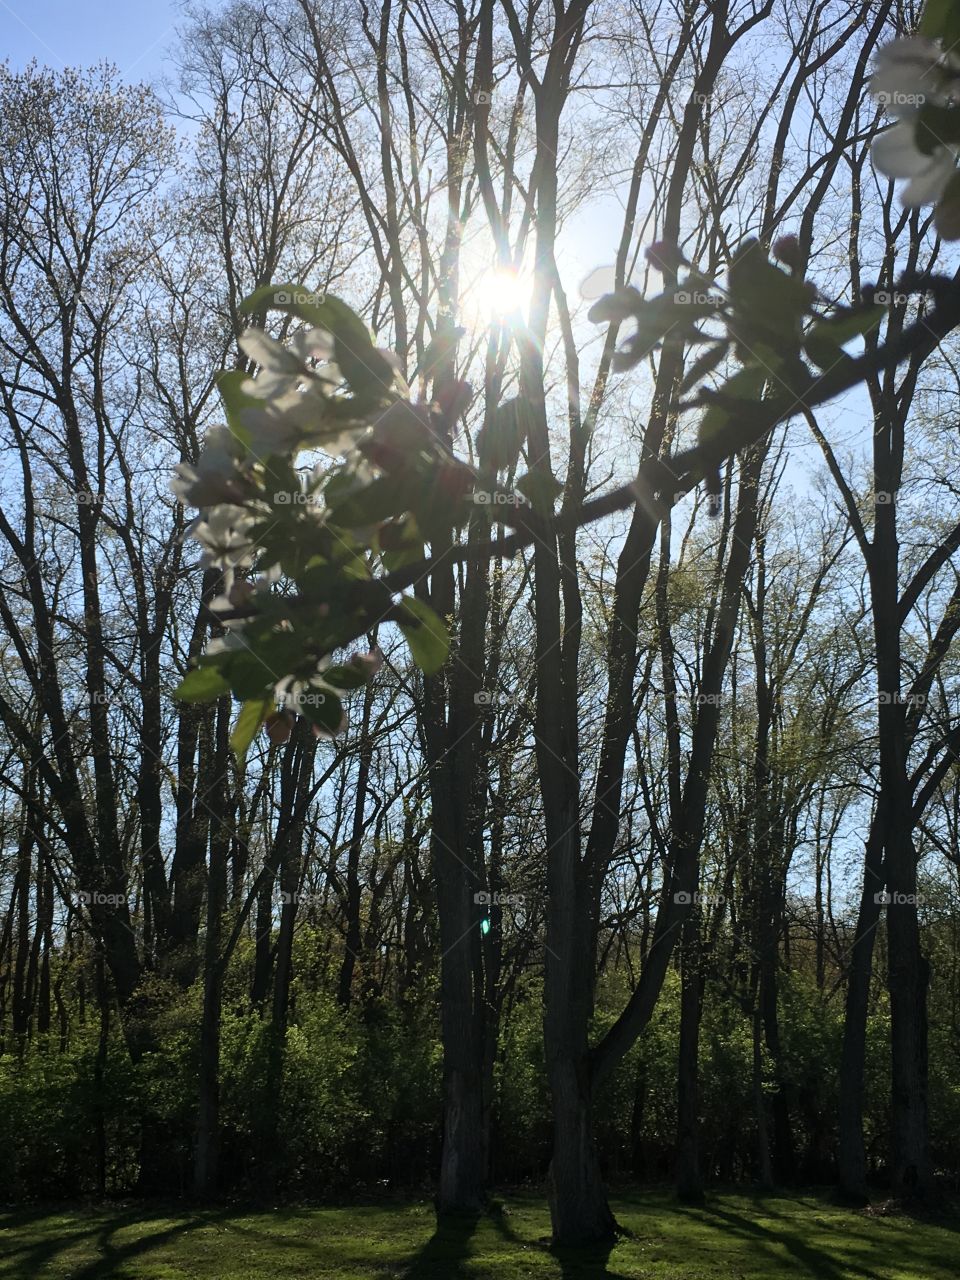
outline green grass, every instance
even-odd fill
[[[431,1205],[423,1202],[263,1211],[158,1209],[143,1205],[62,1210],[20,1210],[0,1213],[0,1280],[255,1280],[521,1280],[591,1280],[595,1277],[629,1280],[764,1280],[775,1277],[814,1277],[818,1280],[956,1280],[960,1272],[960,1219],[950,1216],[927,1222],[904,1216],[875,1217],[836,1208],[816,1196],[783,1197],[717,1193],[701,1208],[678,1208],[666,1192],[644,1192],[614,1199],[614,1212],[633,1236],[602,1252],[552,1252],[545,1243],[550,1221],[542,1198],[516,1193],[486,1218],[436,1231]]]

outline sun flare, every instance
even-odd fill
[[[474,323],[480,325],[505,322],[517,313],[522,313],[530,302],[531,282],[527,275],[511,268],[497,267],[482,273],[468,290],[466,300]]]

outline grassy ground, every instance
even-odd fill
[[[763,1280],[773,1277],[814,1277],[818,1280],[956,1280],[960,1272],[960,1217],[923,1222],[903,1216],[877,1217],[837,1209],[815,1196],[786,1198],[727,1194],[712,1195],[704,1208],[677,1208],[665,1192],[642,1193],[614,1200],[616,1216],[633,1234],[610,1250],[580,1254],[552,1252],[545,1242],[550,1220],[541,1198],[514,1194],[491,1216],[437,1233],[431,1207],[425,1202],[247,1212],[234,1209],[158,1210],[141,1205],[60,1211],[15,1211],[0,1213],[0,1280],[262,1280],[521,1280],[591,1280],[603,1277],[619,1280]]]

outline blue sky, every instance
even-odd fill
[[[64,0],[0,0],[0,56],[8,59],[14,68],[22,68],[32,59],[55,68],[71,65],[87,65],[105,60],[116,64],[124,80],[135,81],[156,77],[163,69],[164,53],[174,38],[174,28],[180,17],[180,5],[174,0],[91,0],[72,4]]]
[[[89,65],[104,60],[115,64],[125,81],[156,80],[170,69],[165,57],[175,40],[175,29],[182,17],[182,0],[79,0],[0,0],[0,57],[8,58],[15,68],[22,68],[33,59],[55,68],[67,65]],[[573,301],[576,297],[578,282],[596,267],[611,262],[619,236],[619,207],[610,198],[591,202],[571,222],[563,237],[563,280]],[[864,394],[845,397],[824,416],[826,421],[840,417],[832,435],[839,433],[847,443],[864,442],[871,414]],[[795,430],[787,478],[801,494],[808,489],[810,472],[822,466],[819,452]]]

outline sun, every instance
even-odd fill
[[[505,267],[497,267],[480,273],[471,286],[465,292],[464,303],[470,319],[475,326],[507,323],[524,312],[529,304],[531,292],[531,282],[526,273]]]

